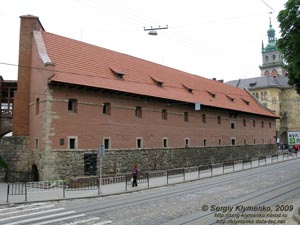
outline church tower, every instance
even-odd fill
[[[283,60],[282,56],[277,47],[276,44],[275,30],[272,27],[271,18],[269,28],[267,32],[268,38],[268,43],[266,47],[264,47],[263,41],[262,44],[262,65],[260,66],[259,67],[261,71],[261,76],[274,76],[272,77],[279,76],[287,76],[287,73],[283,67],[284,67]]]

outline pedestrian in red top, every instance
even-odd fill
[[[138,169],[136,165],[135,165],[133,169],[132,170],[132,176],[133,180],[132,183],[132,187],[137,186],[138,186],[137,183]]]
[[[293,148],[294,149],[293,153],[296,154],[298,153],[299,149],[299,145],[297,144],[295,144]]]

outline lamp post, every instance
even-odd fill
[[[157,31],[157,30],[168,29],[168,25],[164,26],[166,27],[160,27],[160,26],[156,28],[153,28],[151,25],[151,28],[145,28],[144,26],[144,31],[149,31],[148,34],[151,35],[156,36],[158,34]]]
[[[105,149],[103,144],[100,144],[99,149],[98,155],[99,159],[99,181],[98,194],[101,194],[102,192],[102,163],[103,157],[105,153]]]

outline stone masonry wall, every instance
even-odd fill
[[[196,166],[225,161],[247,158],[253,158],[268,155],[276,154],[276,149],[274,145],[247,145],[245,146],[233,146],[190,148],[168,149],[119,150],[108,150],[103,158],[103,163],[102,167],[103,175],[116,175],[130,172],[133,165],[137,165],[141,171],[163,170],[175,168]],[[81,151],[52,151],[51,157],[47,158],[53,162],[48,161],[49,170],[54,171],[43,179],[64,179],[67,177],[71,177],[84,176],[84,154],[91,153],[97,154],[97,150]],[[99,166],[98,161],[97,166],[99,172]]]
[[[274,145],[246,145],[244,146],[227,146],[192,148],[164,149],[116,150],[107,150],[103,158],[103,163],[102,167],[103,175],[118,175],[130,172],[133,165],[137,165],[141,171],[163,170],[175,168],[196,166],[225,161],[246,158],[251,158],[273,154],[277,153]],[[37,150],[28,150],[28,138],[19,136],[17,137],[6,137],[0,139],[0,154],[9,164],[10,170],[28,172],[31,170],[33,164],[37,165],[39,172],[39,180],[63,179],[71,177],[75,177],[84,176],[84,154],[97,154],[98,150],[62,150],[41,152]],[[97,175],[99,170],[99,162],[97,159]]]
[[[31,151],[28,150],[28,144],[29,140],[28,137],[22,136],[15,136],[13,137],[4,137],[0,139],[0,155],[8,162],[9,166],[9,170],[14,171],[22,171],[27,172],[31,170]]]

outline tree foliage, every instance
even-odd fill
[[[281,38],[277,41],[277,45],[280,50],[281,51],[286,62],[286,69],[288,73],[289,84],[295,86],[298,94],[300,95],[300,0],[288,0],[285,4],[285,8],[279,12],[279,14],[277,18],[280,24],[281,34]]]
[[[8,164],[1,156],[0,154],[0,168],[3,168],[8,169]]]

